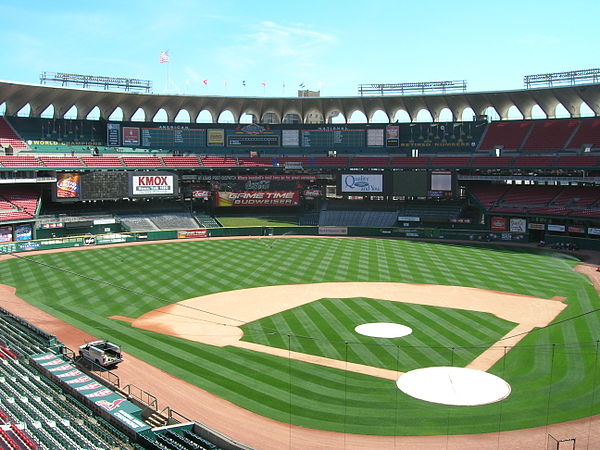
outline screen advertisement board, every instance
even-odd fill
[[[15,241],[19,241],[30,240],[32,239],[32,226],[29,224],[23,224],[19,225],[15,225]]]
[[[114,123],[107,123],[107,146],[121,146],[120,131],[120,124]]]
[[[0,228],[0,242],[10,242],[13,240],[12,227],[13,226],[3,226],[1,227]]]
[[[507,219],[502,217],[492,217],[490,221],[490,230],[495,231],[507,231]]]
[[[136,127],[122,127],[123,135],[122,142],[125,146],[129,145],[134,146],[140,146],[140,129]]]
[[[166,196],[174,196],[178,195],[178,190],[177,177],[174,173],[160,172],[134,172],[129,174],[129,193],[131,197],[143,197]]]
[[[57,176],[57,181],[55,187],[55,193],[56,199],[76,199],[80,197],[81,183],[81,179],[80,174],[76,173],[58,173]]]
[[[357,174],[341,174],[341,192],[346,193],[383,193],[383,174]]]
[[[222,191],[224,192],[217,192],[215,198],[215,207],[248,206],[294,206],[298,205],[300,196],[298,191],[253,191],[231,192]]]
[[[512,232],[524,233],[527,229],[526,224],[526,220],[521,218],[511,218],[510,220],[509,231]]]

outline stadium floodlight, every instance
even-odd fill
[[[105,90],[138,91],[150,93],[152,88],[152,81],[132,78],[111,77],[54,72],[42,72],[40,75],[40,84],[46,84],[65,87],[70,86],[75,86],[85,88],[96,88],[100,87]]]
[[[569,85],[586,84],[593,84],[600,83],[600,71],[599,67],[594,69],[589,69],[573,71],[562,72],[541,74],[529,75],[524,76],[524,85],[526,89],[542,86],[546,86],[548,87]]]
[[[402,95],[416,93],[424,94],[454,92],[460,91],[465,92],[467,88],[467,84],[466,80],[451,80],[447,81],[408,82],[404,83],[382,84],[360,84],[358,88],[358,92],[360,96],[371,95]]]

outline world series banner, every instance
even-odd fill
[[[225,191],[216,193],[216,207],[249,206],[298,206],[300,197],[299,191],[252,191],[230,192]]]

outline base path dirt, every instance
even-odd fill
[[[164,372],[130,355],[125,355],[126,360],[120,365],[117,371],[123,385],[131,383],[136,385],[158,397],[161,407],[168,405],[188,418],[201,422],[251,447],[268,450],[293,449],[401,449],[432,450],[528,449],[547,450],[547,435],[552,434],[557,440],[576,438],[577,449],[600,449],[600,415],[543,427],[502,432],[471,435],[427,436],[372,436],[316,430],[286,424],[255,414]],[[32,306],[16,296],[14,288],[0,285],[0,305],[54,335],[70,348],[75,348],[82,343],[96,338]],[[595,266],[584,270],[580,264],[577,270],[585,273],[600,284],[600,278],[595,273]]]

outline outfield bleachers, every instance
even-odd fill
[[[160,230],[181,230],[198,228],[198,224],[189,212],[174,212],[170,213],[150,213],[145,216]]]
[[[383,227],[394,226],[397,222],[397,218],[398,214],[396,212],[382,211],[349,211],[325,210],[320,213],[318,226],[351,226],[374,227]]]

